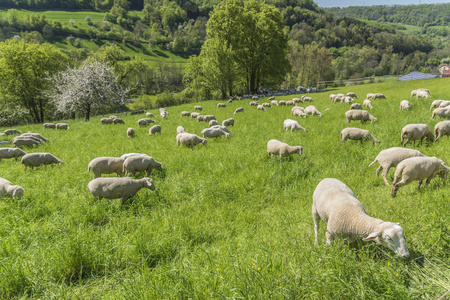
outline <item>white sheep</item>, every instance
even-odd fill
[[[34,145],[39,146],[40,144],[40,140],[30,136],[24,137],[19,137],[21,136],[17,137],[12,140],[14,147],[18,148],[24,146],[32,148]]]
[[[185,133],[186,132],[183,126],[178,126],[177,129],[177,134],[180,133]]]
[[[203,110],[202,106],[200,106],[196,105],[195,107],[194,105],[194,110],[196,110],[203,111]]]
[[[155,115],[150,112],[148,112],[147,111],[146,116],[151,118],[151,117],[155,118]]]
[[[450,118],[450,107],[441,107],[437,108],[433,111],[431,119],[434,119],[435,115],[436,117],[445,118]]]
[[[279,106],[286,106],[286,101],[284,100],[280,100],[278,103]]]
[[[41,135],[37,133],[33,133],[29,132],[27,133],[21,134],[20,137],[25,137],[30,136],[36,138],[42,142],[46,142],[47,144],[48,140],[49,139],[47,139]]]
[[[275,96],[272,96],[268,98],[268,101],[274,100],[275,98]]]
[[[425,91],[423,92],[430,94],[428,89],[419,89],[411,91],[411,95],[410,95],[411,97],[416,96],[416,98],[418,97],[418,93],[421,91]]]
[[[215,120],[211,120],[209,121],[209,125],[207,126],[211,127],[217,125],[219,125],[218,121],[214,119]]]
[[[135,137],[135,130],[133,128],[129,127],[127,130],[127,136],[132,138]]]
[[[291,132],[294,131],[300,131],[298,130],[304,131],[306,132],[307,130],[300,125],[296,120],[289,119],[285,119],[283,123],[283,127],[284,131],[290,130]]]
[[[101,118],[100,121],[102,125],[105,124],[113,124],[114,120],[115,119],[107,118]]]
[[[226,108],[227,107],[225,103],[218,103],[217,106],[217,108]]]
[[[431,97],[431,95],[429,91],[427,90],[418,90],[415,95],[417,99],[418,98],[420,97],[423,98],[427,98]]]
[[[188,117],[192,114],[188,111],[182,111],[181,114],[182,118],[183,116]]]
[[[431,105],[430,107],[430,111],[434,108],[440,107],[438,106],[445,100],[434,100]]]
[[[5,131],[4,129],[4,134],[6,135],[21,134],[21,132],[19,130],[15,129],[6,129]]]
[[[358,98],[356,94],[353,92],[349,92],[345,95],[353,98]]]
[[[250,101],[249,104],[251,106],[258,106],[259,104],[259,102],[257,101]]]
[[[230,119],[227,119],[222,122],[222,126],[234,126],[234,124],[235,120],[232,118],[228,118]]]
[[[399,105],[400,110],[409,110],[411,106],[409,101],[407,100],[402,100],[400,103],[400,107]]]
[[[25,166],[25,170],[28,166],[32,169],[39,166],[43,165],[54,164],[62,165],[63,163],[64,162],[53,155],[49,153],[29,153],[22,156],[21,163]]]
[[[292,115],[295,116],[307,117],[307,115],[304,108],[299,106],[294,106],[291,110]]]
[[[158,133],[161,135],[161,126],[159,125],[156,125],[152,126],[149,130],[149,135],[152,135]]]
[[[205,121],[205,115],[198,115],[196,119],[197,119],[197,122],[204,121]]]
[[[181,144],[185,145],[192,148],[196,145],[201,143],[204,145],[208,144],[207,143],[207,140],[204,138],[202,138],[194,134],[186,133],[178,133],[176,137],[178,147]]]
[[[404,126],[401,131],[401,143],[404,147],[405,146],[411,141],[413,141],[414,146],[416,140],[420,140],[421,145],[424,139],[425,139],[430,142],[434,142],[434,136],[427,124],[409,124],[405,126]]]
[[[443,108],[446,107],[450,106],[450,100],[443,100],[439,105],[439,107]]]
[[[147,154],[139,153],[126,153],[128,154],[123,154],[120,158],[124,160],[122,161],[126,161],[129,158],[135,156],[148,156]]]
[[[372,122],[376,122],[378,120],[368,112],[364,110],[350,110],[346,112],[345,113],[346,119],[346,123],[348,123],[353,120],[360,120],[362,124],[363,123],[369,120]]]
[[[334,103],[340,102],[338,103],[340,103],[345,99],[345,95],[337,94],[339,95],[334,95],[334,96],[331,101]]]
[[[262,105],[258,105],[257,108],[257,110],[261,110],[264,111],[267,109]]]
[[[231,133],[226,126],[220,125],[215,125],[210,128],[218,128],[222,130],[227,133],[231,134]]]
[[[350,105],[352,101],[353,103],[354,101],[354,99],[352,97],[348,96],[346,96],[343,101],[345,102],[343,103]]]
[[[383,94],[379,93],[368,93],[366,97],[366,98],[374,100],[375,99],[385,98],[387,97]]]
[[[202,137],[205,138],[215,138],[219,137],[223,135],[227,138],[231,135],[227,132],[218,127],[213,127],[211,128],[207,128],[202,130],[201,133]]]
[[[271,108],[272,107],[270,103],[263,103],[262,106],[267,108]]]
[[[253,98],[250,99],[255,100],[259,100],[259,96],[255,96],[257,95],[251,97]]]
[[[291,100],[290,101],[286,101],[286,106],[294,106],[295,104],[295,102]]]
[[[358,140],[362,143],[371,139],[373,142],[373,144],[378,143],[380,142],[367,130],[356,128],[348,127],[350,128],[345,128],[340,132],[341,142],[343,142],[347,140],[347,139],[354,140]]]
[[[44,123],[43,125],[44,129],[56,129],[56,124],[52,123]]]
[[[275,139],[272,139],[268,141],[267,146],[267,152],[269,156],[273,158],[274,155],[276,155],[280,157],[280,158],[285,157],[290,157],[290,155],[295,154],[299,154],[299,156],[301,156],[303,151],[303,147],[299,146],[291,146],[287,144]]]
[[[416,179],[418,182],[418,190],[421,185],[423,180],[426,179],[426,184],[429,184],[432,178],[439,174],[444,178],[446,178],[446,174],[450,172],[450,168],[444,165],[444,163],[442,160],[435,157],[412,157],[406,159],[399,163],[395,172],[394,180],[391,195],[393,197],[395,197],[398,190],[401,187],[408,184]]]
[[[88,187],[89,190],[93,196],[99,199],[105,198],[108,199],[113,199],[122,198],[122,204],[125,204],[129,198],[133,197],[140,189],[145,188],[152,190],[156,190],[152,179],[147,177],[140,179],[134,179],[130,177],[125,177],[121,178],[96,178],[89,182]]]
[[[301,98],[302,102],[313,102],[313,101],[312,97],[303,95]]]
[[[165,119],[169,113],[165,110],[161,110],[160,108],[160,117],[163,119]]]
[[[391,167],[396,167],[399,163],[405,159],[412,157],[422,157],[424,156],[421,152],[417,150],[399,147],[394,147],[382,150],[376,157],[373,162],[369,164],[369,168],[377,162],[379,163],[379,167],[376,171],[376,175],[378,176],[380,171],[383,170],[382,176],[384,181],[387,186],[391,186],[390,185],[387,179],[387,175]]]
[[[94,174],[94,178],[100,177],[102,173],[103,174],[107,174],[116,173],[116,177],[117,176],[122,173],[123,169],[123,167],[124,159],[120,157],[98,157],[92,160],[91,160],[88,166],[88,172],[92,171]]]
[[[14,199],[20,199],[22,198],[24,193],[24,189],[18,185],[14,185],[9,181],[3,178],[0,178],[0,198],[2,198],[6,196],[12,197]]]
[[[15,159],[17,162],[17,158],[22,156],[26,154],[27,153],[18,148],[0,148],[0,161],[3,159],[8,159],[15,158]]]
[[[70,128],[68,124],[66,123],[58,123],[54,126],[56,126],[56,129],[61,130],[69,130]]]
[[[363,105],[369,108],[369,109],[373,109],[373,107],[371,101],[369,99],[366,99],[363,101]]]
[[[331,244],[335,237],[340,237],[351,241],[361,237],[363,241],[367,242],[372,240],[392,250],[399,256],[406,259],[410,256],[403,234],[403,229],[396,223],[386,222],[380,219],[374,218],[368,215],[361,203],[350,188],[338,179],[330,178],[325,178],[317,185],[313,194],[312,215],[314,220],[315,242],[318,243],[318,237],[319,225],[321,218],[327,225],[326,235],[327,245]]]
[[[234,114],[241,112],[245,111],[244,110],[244,108],[242,107],[237,108],[234,112]]]
[[[272,100],[271,103],[272,106],[278,106],[278,101],[274,100]]]
[[[113,124],[125,124],[125,122],[120,118],[114,118],[113,120]]]
[[[316,115],[320,117],[322,117],[322,113],[313,105],[309,105],[311,106],[307,106],[304,111],[307,115]]]
[[[435,140],[436,141],[445,136],[449,137],[450,135],[450,121],[442,121],[438,123],[437,123],[434,128]]]
[[[330,94],[329,97],[332,102],[333,100],[336,95],[334,94]]]
[[[351,103],[350,109],[353,110],[357,109],[360,110],[362,109],[362,107],[360,103],[353,103],[352,105]]]
[[[156,161],[153,157],[145,155],[146,156],[139,156],[135,155],[128,158],[124,161],[123,166],[123,172],[126,175],[132,174],[133,176],[140,172],[145,172],[147,176],[153,169],[162,170],[163,170],[162,164],[161,163]]]
[[[197,117],[201,114],[197,112],[192,112],[191,115],[192,120],[193,119],[197,119]]]
[[[145,119],[139,119],[137,122],[139,127],[145,127],[149,125],[150,123]]]

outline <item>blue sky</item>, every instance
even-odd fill
[[[402,5],[415,4],[413,5],[422,4],[445,3],[449,3],[449,1],[431,0],[338,0],[340,1],[332,0],[313,0],[319,7],[338,7],[357,6],[361,6],[384,5]]]

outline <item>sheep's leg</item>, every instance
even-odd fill
[[[326,240],[327,238],[326,244],[327,246],[331,245],[334,239],[334,237],[327,229],[326,234]]]
[[[417,189],[420,190],[420,187],[422,183],[422,181],[418,181]],[[428,179],[427,180],[428,182]]]
[[[318,244],[318,234],[320,222],[320,217],[316,210],[314,208],[312,214],[313,214],[314,224],[315,240],[315,244]]]
[[[383,171],[382,175],[383,179],[387,186],[391,186],[390,185],[387,179],[387,175],[389,171],[390,167],[386,168]]]
[[[379,176],[379,172],[384,168],[380,165],[378,169],[376,171],[376,175]]]
[[[391,193],[391,197],[395,197],[397,192],[399,188],[409,183],[410,181],[411,180],[406,180],[402,179],[400,182],[396,183],[397,179],[396,177],[393,184],[392,192]]]

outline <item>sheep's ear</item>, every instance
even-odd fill
[[[374,239],[382,234],[382,232],[380,231],[376,231],[378,232],[374,232],[370,234],[370,235],[363,239],[363,241],[367,242],[368,241],[374,240]]]

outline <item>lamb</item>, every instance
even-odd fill
[[[374,144],[380,142],[367,130],[356,128],[349,127],[342,130],[340,134],[341,138],[341,142],[343,142],[347,140],[347,139],[356,140],[360,140],[361,144],[365,141],[372,139],[373,143]]]
[[[203,138],[207,138],[205,137],[211,138],[215,138],[219,137],[223,135],[227,138],[230,136],[230,133],[226,132],[220,128],[216,127],[212,128],[207,128],[201,131],[201,134]]]
[[[441,121],[435,125],[434,131],[435,137],[436,135],[435,141],[439,140],[441,138],[446,135],[448,138],[450,135],[450,121]]]
[[[319,111],[318,110],[314,105],[310,105],[305,108],[305,113],[308,115],[319,115],[317,116],[322,117],[322,113]]]
[[[444,165],[443,161],[435,157],[412,157],[404,160],[398,164],[395,174],[394,179],[391,195],[393,197],[395,197],[398,190],[401,187],[408,184],[416,179],[418,182],[418,190],[421,185],[423,180],[426,179],[426,184],[428,184],[437,174],[441,175],[445,180],[446,174],[450,172],[450,168]]]
[[[262,105],[258,105],[257,108],[257,110],[260,110],[265,111],[266,110],[264,106]]]
[[[105,124],[113,124],[114,120],[110,118],[101,118],[100,121],[102,125]]]
[[[146,116],[151,118],[151,117],[155,118],[155,115],[150,112],[148,112],[147,111]]]
[[[131,127],[130,126],[127,130],[127,136],[131,138],[135,137],[135,130]]]
[[[162,170],[163,168],[161,163],[154,160],[154,158],[150,156],[131,156],[124,161],[123,166],[123,172],[127,175],[132,174],[133,176],[140,172],[145,172],[147,176],[153,169]]]
[[[403,234],[403,230],[398,223],[387,222],[367,215],[366,211],[351,189],[341,181],[333,178],[324,178],[317,186],[313,194],[312,215],[314,220],[315,242],[318,243],[318,235],[320,219],[327,223],[326,237],[327,241],[327,245],[330,245],[336,236],[347,239],[351,241],[357,238],[361,238],[365,242],[373,240],[382,245],[392,250],[399,256],[406,260],[410,255]]]
[[[166,109],[162,108],[159,109],[160,115],[160,116],[162,119],[166,118],[169,113]]]
[[[125,122],[120,118],[114,118],[113,120],[113,124],[125,124]]]
[[[235,120],[232,118],[228,118],[230,119],[227,119],[222,122],[222,126],[234,126],[234,124]]]
[[[272,107],[270,103],[263,103],[262,106],[264,107],[271,108]]]
[[[64,162],[53,155],[49,153],[43,153],[45,152],[41,153],[30,153],[26,154],[22,157],[21,162],[25,167],[25,170],[28,166],[32,169],[39,166],[43,165],[54,164],[62,165],[63,163]]]
[[[414,145],[416,140],[420,140],[421,145],[423,141],[423,139],[425,139],[430,142],[433,142],[434,138],[434,136],[427,124],[409,124],[405,126],[404,126],[401,131],[401,143],[404,147],[405,146],[412,140]]]
[[[410,102],[407,100],[402,100],[400,103],[400,110],[409,110],[411,106],[410,107]]]
[[[14,147],[19,148],[22,146],[30,147],[30,148],[34,146],[34,145],[39,146],[40,144],[40,140],[37,139],[30,136],[26,137],[17,137],[13,139],[13,143]]]
[[[0,148],[0,161],[3,159],[8,159],[15,158],[15,159],[17,162],[17,158],[22,156],[26,154],[27,153],[18,148]]]
[[[94,178],[100,177],[102,175],[100,174],[105,174],[116,173],[116,177],[117,176],[123,172],[123,166],[124,160],[123,158],[115,157],[97,157],[90,162],[88,166],[88,172],[92,171],[94,174]]]
[[[186,133],[178,133],[176,137],[178,147],[181,144],[185,145],[192,148],[196,145],[201,143],[204,145],[208,144],[207,143],[207,140],[204,138],[202,138],[194,134]]]
[[[445,100],[434,100],[431,105],[430,110],[430,111],[434,108],[441,106],[439,105]]]
[[[217,106],[217,108],[226,108],[227,107],[225,103],[218,103]]]
[[[24,193],[24,189],[18,185],[14,185],[9,181],[3,178],[0,178],[0,198],[7,196],[11,197],[14,199],[20,199],[22,198]]]
[[[234,112],[234,114],[241,112],[245,111],[244,110],[243,107],[241,107],[237,108]]]
[[[214,125],[219,125],[218,121],[216,120],[211,120],[209,123],[209,127],[216,126]]]
[[[417,150],[399,147],[393,147],[381,151],[376,157],[373,162],[369,164],[369,168],[377,162],[379,163],[379,167],[376,171],[376,175],[378,176],[380,171],[383,170],[382,176],[384,181],[387,186],[391,186],[390,185],[387,179],[387,175],[391,167],[395,167],[402,161],[408,158],[413,157],[422,157],[424,156],[421,152]]]
[[[371,101],[369,99],[366,99],[363,101],[363,105],[369,108],[369,109],[373,109],[373,107]]]
[[[354,99],[352,97],[346,96],[343,101],[345,102],[343,103],[350,105],[351,102],[354,102]]]
[[[192,114],[190,112],[186,111],[182,111],[181,114],[182,118],[184,116],[188,117]]]
[[[44,123],[43,125],[44,129],[48,129],[48,128],[52,129],[56,129],[56,124],[52,123]]]
[[[68,124],[66,123],[58,123],[55,125],[57,130],[69,130],[70,128]]]
[[[152,190],[156,190],[152,179],[147,177],[140,179],[134,179],[130,177],[126,177],[122,178],[96,178],[89,182],[88,187],[89,190],[93,196],[99,199],[105,198],[108,199],[113,199],[122,198],[122,204],[125,204],[129,198],[133,197],[140,189],[145,188]]]
[[[15,129],[6,129],[5,131],[4,129],[4,134],[6,135],[21,134],[21,132],[19,130]]]
[[[350,107],[351,111],[352,110],[356,109],[361,110],[362,108],[361,104],[357,103],[353,103]]]
[[[33,133],[29,132],[27,133],[21,134],[20,137],[26,137],[30,136],[36,138],[42,142],[46,142],[47,144],[48,140],[49,139],[47,139],[41,135],[37,133]]]
[[[349,92],[345,95],[353,98],[358,98],[354,92]]]
[[[346,123],[348,123],[353,120],[360,120],[362,124],[363,123],[369,120],[372,122],[376,122],[378,120],[368,112],[364,110],[350,110],[346,112],[345,113],[346,119]]]
[[[283,123],[284,132],[285,130],[286,132],[289,128],[291,132],[301,130],[306,132],[306,129],[301,126],[297,121],[289,119],[286,119]]]
[[[227,133],[231,134],[231,133],[226,126],[216,125],[215,125],[210,128],[218,128],[222,130]]]
[[[290,155],[298,153],[300,157],[301,156],[303,151],[303,147],[299,146],[291,146],[287,144],[275,139],[272,139],[268,141],[267,146],[267,154],[273,158],[274,155],[278,155],[280,158],[285,157],[290,157]]]
[[[194,105],[194,110],[196,110],[203,111],[203,110],[202,106],[200,106],[196,105],[195,107]]]
[[[191,114],[191,118],[193,119],[197,119],[197,118],[200,114],[201,113],[194,112],[192,113]]]
[[[439,107],[434,110],[432,114],[432,118],[430,119],[434,119],[435,116],[442,118],[450,118],[450,107]]]
[[[313,101],[312,97],[306,96],[303,95],[301,98],[302,102],[313,102]]]
[[[272,100],[271,103],[272,106],[278,106],[278,102],[276,100]]]
[[[156,125],[152,126],[149,130],[149,135],[152,135],[158,133],[161,135],[161,126],[159,125]]]
[[[183,126],[178,126],[177,129],[177,134],[180,133],[185,133],[186,132]]]

